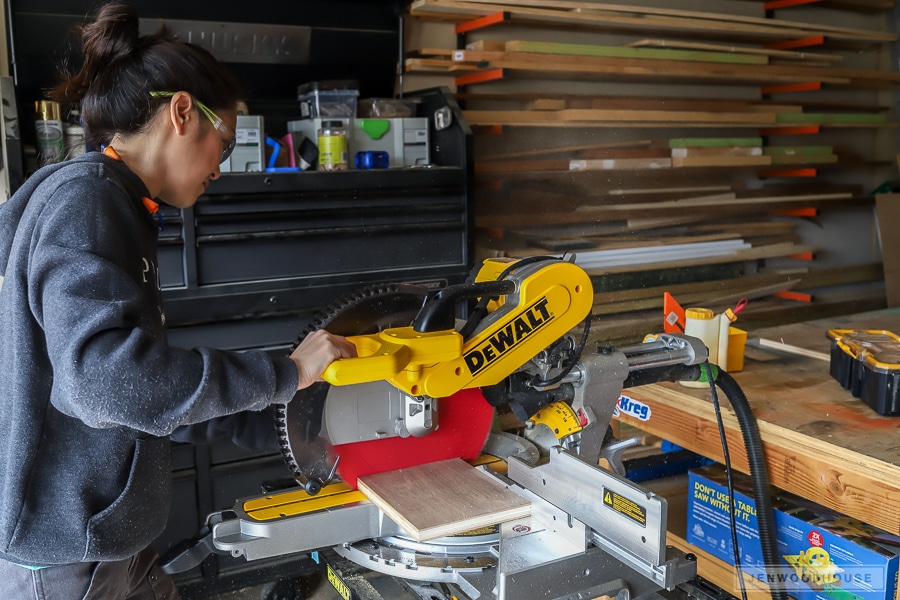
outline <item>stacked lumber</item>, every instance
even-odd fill
[[[593,315],[607,340],[633,341],[661,327],[662,293],[677,293],[686,304],[726,305],[744,297],[754,299],[741,321],[766,325],[884,305],[883,275],[878,260],[851,267],[820,264],[819,257],[834,250],[806,240],[810,222],[839,211],[872,211],[872,181],[883,181],[894,161],[875,153],[875,136],[895,138],[898,122],[886,98],[900,87],[900,73],[884,68],[888,46],[898,38],[879,17],[894,0],[824,0],[803,10],[850,11],[858,17],[802,20],[785,9],[767,17],[761,0],[746,0],[747,14],[726,14],[711,0],[708,10],[684,10],[676,0],[661,8],[576,0],[414,0],[409,14],[428,23],[462,24],[467,32],[477,21],[502,22],[504,29],[485,29],[449,48],[428,42],[407,53],[402,67],[406,74],[441,74],[455,84],[463,115],[475,133],[474,171],[476,243],[478,257],[573,253],[592,278],[596,294]]]
[[[575,172],[600,171],[666,170],[687,168],[734,167],[751,168],[778,165],[837,165],[842,158],[844,164],[856,165],[860,162],[859,156],[830,145],[766,145],[761,137],[706,137],[702,138],[672,138],[655,142],[649,141],[644,148],[644,141],[638,141],[632,148],[623,143],[617,143],[618,148],[601,147],[601,145],[573,147],[571,158],[539,158],[541,152],[532,152],[528,160],[522,153],[514,158],[507,155],[501,160],[496,156],[479,159],[474,168],[482,181],[512,178],[552,178],[554,174],[570,176]],[[547,148],[545,154],[565,153],[565,149]]]
[[[839,10],[866,13],[877,14],[892,9],[895,5],[894,0],[821,0],[820,6]],[[801,1],[785,2],[781,8],[789,8],[793,5],[799,5],[804,3]],[[769,0],[748,0],[761,4]]]
[[[835,87],[878,88],[890,89],[900,87],[900,74],[882,71],[838,68],[832,64],[824,66],[809,66],[802,64],[771,63],[766,56],[733,52],[716,52],[687,50],[519,41],[509,41],[500,50],[461,50],[441,48],[419,48],[405,63],[406,71],[441,72],[476,72],[491,69],[501,69],[520,76],[563,78],[598,77],[640,81],[686,81],[734,85],[751,85],[813,81]]]
[[[508,11],[515,22],[544,26],[575,26],[636,33],[666,33],[690,38],[705,37],[719,38],[724,33],[733,39],[765,41],[821,36],[837,41],[861,43],[867,45],[874,43],[888,43],[896,40],[896,35],[886,32],[804,23],[786,20],[746,17],[712,12],[669,9],[578,1],[556,0],[490,0],[485,2],[454,0],[414,0],[410,9],[411,14],[418,17],[461,21],[502,11]]]

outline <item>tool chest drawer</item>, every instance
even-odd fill
[[[160,277],[169,326],[226,319],[251,318],[318,309],[346,293],[373,283],[415,282],[438,286],[461,282],[469,272],[471,260],[470,240],[471,222],[466,169],[457,167],[434,167],[334,173],[260,174],[229,174],[216,181],[192,208],[164,214],[164,227],[160,237]]]
[[[377,270],[400,270],[440,264],[465,264],[465,242],[466,230],[464,196],[433,187],[422,189],[402,189],[388,192],[351,189],[325,195],[284,193],[262,197],[250,194],[205,197],[195,208],[197,275],[199,285],[229,283],[248,279],[305,278],[334,274],[349,274]]]

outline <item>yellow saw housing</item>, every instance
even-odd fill
[[[492,385],[501,381],[589,316],[593,301],[593,291],[589,276],[583,269],[570,262],[549,261],[527,265],[509,276],[517,282],[516,291],[488,304],[489,313],[483,322],[483,328],[466,340],[455,330],[420,333],[409,327],[390,328],[374,334],[347,337],[357,348],[358,358],[335,360],[322,375],[324,380],[335,385],[347,385],[384,380],[412,396],[448,397],[463,389]],[[477,274],[475,283],[496,280],[516,261],[511,259],[487,259]]]

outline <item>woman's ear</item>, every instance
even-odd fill
[[[187,125],[195,114],[193,98],[188,92],[180,91],[174,94],[170,101],[168,113],[169,119],[177,135],[184,135]]]

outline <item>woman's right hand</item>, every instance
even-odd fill
[[[299,373],[298,390],[303,389],[317,382],[322,381],[321,377],[327,367],[335,360],[341,358],[352,358],[357,356],[356,347],[344,337],[329,333],[324,328],[308,334],[290,356],[297,366]]]

